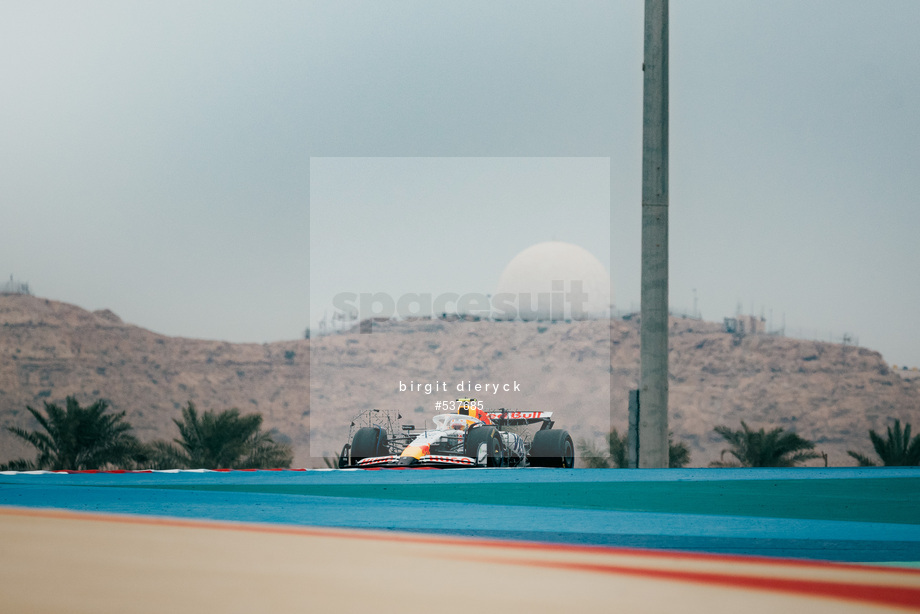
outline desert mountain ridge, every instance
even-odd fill
[[[356,330],[315,338],[260,344],[241,344],[163,336],[124,322],[109,310],[90,312],[73,305],[27,295],[0,295],[0,426],[37,427],[26,406],[40,408],[43,401],[60,402],[69,394],[88,404],[102,397],[126,415],[141,440],[172,439],[178,434],[172,420],[189,400],[201,410],[234,408],[263,414],[265,428],[295,448],[295,466],[323,466],[321,458],[338,452],[347,439],[351,417],[371,407],[399,409],[405,420],[421,426],[436,412],[436,402],[475,395],[489,408],[553,410],[557,428],[569,429],[574,438],[600,442],[610,426],[625,431],[628,391],[638,387],[639,335],[636,320],[561,322],[512,322],[427,320],[375,322],[369,335]],[[707,466],[726,446],[712,428],[723,423],[738,429],[741,419],[753,428],[782,426],[816,442],[816,449],[827,454],[830,466],[856,464],[846,453],[849,448],[873,456],[868,430],[882,431],[895,417],[920,429],[920,380],[905,379],[890,369],[879,353],[864,348],[762,335],[737,336],[723,332],[721,325],[675,317],[670,324],[670,427],[676,439],[685,441],[691,449],[691,466]],[[4,429],[0,433],[0,462],[35,453]]]

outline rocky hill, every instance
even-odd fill
[[[171,439],[179,435],[171,419],[180,417],[180,408],[191,400],[201,410],[237,407],[244,413],[256,411],[263,413],[265,429],[277,429],[278,440],[305,441],[309,431],[309,342],[305,340],[267,344],[238,344],[162,336],[124,322],[110,311],[89,312],[72,305],[25,295],[0,295],[0,426],[17,425],[29,428],[37,427],[25,406],[41,408],[43,401],[62,402],[67,395],[75,395],[81,402],[90,403],[100,398],[108,399],[116,411],[124,411],[141,440]],[[31,458],[35,453],[4,430],[0,433],[0,461],[25,455]]]
[[[142,440],[177,436],[172,420],[190,399],[202,410],[234,408],[263,413],[266,428],[295,446],[295,466],[321,466],[319,458],[337,452],[345,441],[351,416],[369,407],[398,408],[406,419],[419,426],[436,411],[435,403],[467,395],[479,398],[489,407],[554,410],[558,427],[566,428],[577,438],[600,440],[610,426],[625,430],[628,390],[638,387],[639,329],[636,321],[542,322],[480,322],[429,320],[375,323],[369,335],[355,331],[317,338],[259,345],[165,337],[125,323],[109,311],[91,313],[74,306],[29,296],[0,295],[0,426],[36,427],[25,408],[75,395],[84,403],[107,398],[116,410],[124,410]],[[760,335],[739,337],[724,333],[717,324],[675,318],[671,323],[670,425],[676,437],[690,444],[693,466],[704,466],[718,457],[724,442],[711,431],[715,425],[783,426],[815,441],[833,465],[852,465],[847,448],[871,453],[867,430],[884,430],[888,420],[897,417],[920,428],[920,380],[905,379],[891,371],[878,353],[862,348]],[[0,434],[0,461],[33,453],[4,430]],[[476,383],[489,388],[476,393]]]

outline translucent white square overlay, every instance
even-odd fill
[[[312,158],[310,170],[310,457],[332,457],[347,443],[352,417],[369,408],[397,409],[405,421],[421,428],[439,411],[436,403],[474,396],[488,409],[553,410],[557,428],[568,429],[574,438],[601,441],[610,428],[610,345],[608,321],[596,317],[573,320],[568,298],[579,299],[573,279],[549,279],[546,296],[529,296],[531,310],[505,310],[496,322],[499,281],[511,261],[523,251],[540,243],[557,242],[578,247],[608,268],[610,260],[610,158],[575,157],[427,158]],[[549,314],[533,312],[541,306],[550,308]]]

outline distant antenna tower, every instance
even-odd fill
[[[16,294],[31,295],[28,283],[24,282],[17,282],[11,273],[9,281],[0,286],[0,294]]]
[[[695,318],[699,319],[700,317],[698,310],[697,288],[693,288],[692,293],[693,291],[693,314]]]

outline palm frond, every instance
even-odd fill
[[[611,466],[615,468],[628,468],[628,433],[620,435],[615,427],[609,433],[607,439]]]
[[[884,438],[873,430],[869,431],[870,440],[879,458],[884,466],[915,466],[920,465],[920,435],[911,437],[911,423],[905,423],[903,430],[899,419],[895,419],[892,426],[887,427],[886,437]]]
[[[876,463],[863,454],[858,453],[854,451],[848,450],[847,453],[848,455],[857,460],[859,466],[863,467],[876,466]]]
[[[38,469],[33,461],[27,459],[23,459],[19,458],[0,465],[0,471],[30,471]]]
[[[669,432],[669,468],[682,468],[686,466],[690,463],[690,450],[684,442],[673,443],[673,434]]]
[[[579,453],[579,457],[587,468],[610,468],[610,460],[605,451],[594,443],[584,439],[580,439],[577,445]]]
[[[138,451],[139,442],[130,432],[132,428],[125,418],[125,412],[107,414],[108,401],[99,400],[87,407],[82,407],[74,396],[67,396],[64,408],[54,403],[44,402],[44,413],[27,405],[27,409],[42,428],[30,431],[17,427],[9,428],[10,432],[33,446],[37,451],[37,456],[31,464],[37,468],[55,470],[73,470],[96,469],[130,466],[134,463],[134,454]]]
[[[183,410],[181,419],[173,419],[181,435],[174,441],[182,451],[183,457],[193,468],[280,468],[289,467],[293,461],[293,452],[289,445],[275,442],[269,433],[261,431],[262,414],[241,414],[238,409],[232,408],[221,412],[207,411],[199,414],[193,403],[189,402]]]
[[[781,427],[775,428],[767,432],[764,428],[754,431],[742,420],[740,430],[721,425],[714,428],[715,433],[721,435],[731,446],[722,451],[721,460],[710,465],[713,466],[734,466],[733,462],[728,464],[724,459],[726,452],[735,457],[740,465],[746,467],[790,467],[811,459],[820,458],[821,454],[813,451],[814,443],[801,437],[795,433],[787,432]]]

